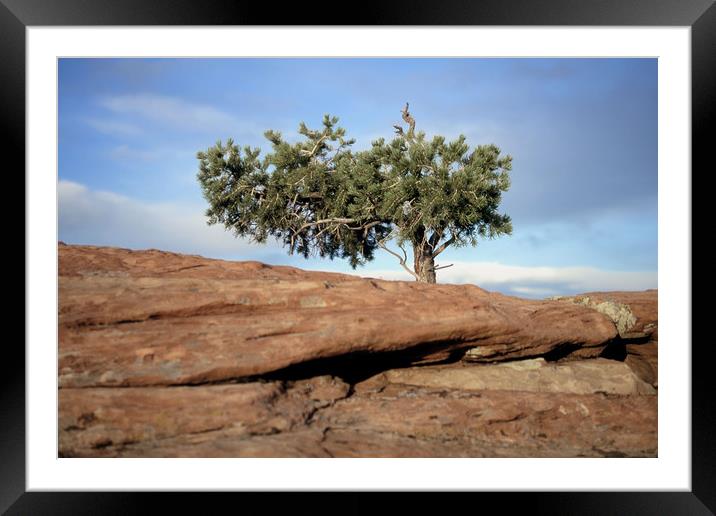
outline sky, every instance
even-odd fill
[[[300,121],[319,128],[324,114],[337,115],[357,150],[368,148],[372,139],[393,137],[393,124],[402,124],[400,111],[407,100],[418,130],[452,139],[463,133],[471,146],[493,143],[513,158],[510,190],[504,193],[500,211],[513,217],[513,235],[480,241],[476,247],[450,248],[441,255],[437,265],[453,265],[438,272],[438,283],[473,283],[489,290],[533,298],[601,290],[639,290],[657,287],[657,59],[559,59],[533,58],[487,59],[358,58],[165,59],[64,59],[59,59],[58,168],[58,238],[69,244],[104,245],[137,249],[152,248],[232,260],[249,260],[386,279],[413,280],[392,255],[381,251],[372,262],[353,271],[346,261],[292,256],[277,242],[260,245],[236,238],[221,226],[206,226],[206,207],[199,185],[196,153],[230,137],[238,144],[270,150],[263,131],[274,129],[295,142]]]

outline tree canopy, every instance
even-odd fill
[[[198,153],[199,166],[198,179],[209,207],[206,213],[209,224],[222,224],[237,235],[262,244],[271,236],[283,242],[290,254],[348,259],[353,268],[372,260],[378,248],[390,252],[417,281],[435,283],[437,270],[444,268],[435,264],[435,258],[450,246],[476,245],[480,237],[489,238],[512,233],[511,219],[508,215],[498,213],[501,195],[510,185],[511,156],[501,156],[499,148],[493,144],[476,146],[471,150],[463,135],[448,143],[442,135],[427,139],[424,132],[415,132],[415,122],[407,103],[401,114],[407,126],[395,125],[395,135],[389,142],[382,138],[373,141],[369,150],[354,152],[351,147],[356,141],[348,138],[337,117],[324,116],[321,129],[311,129],[301,122],[298,129],[303,140],[293,144],[286,141],[279,132],[270,130],[263,133],[271,145],[271,151],[261,158],[259,148],[239,147],[231,138]],[[410,268],[406,246],[412,247],[413,262]],[[387,247],[391,240],[398,249]]]

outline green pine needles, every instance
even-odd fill
[[[450,246],[476,245],[479,237],[491,238],[512,232],[510,216],[497,213],[502,194],[510,185],[511,156],[501,156],[496,145],[482,145],[470,150],[463,135],[449,143],[441,135],[428,140],[423,132],[415,132],[415,122],[406,105],[401,114],[408,127],[395,126],[396,136],[388,143],[382,138],[373,142],[369,150],[358,152],[350,150],[354,140],[346,138],[346,131],[337,125],[338,118],[325,115],[321,129],[311,130],[302,122],[298,129],[304,140],[295,144],[287,143],[277,131],[265,132],[273,150],[261,159],[259,149],[241,148],[230,139],[198,153],[199,167],[198,179],[209,207],[206,212],[209,224],[222,224],[237,235],[262,244],[273,237],[284,243],[290,254],[348,259],[353,268],[372,260],[377,249],[383,249],[397,258],[403,268],[421,282],[436,283],[436,271],[449,266],[437,266],[434,259]],[[413,262],[410,268],[406,246],[412,248]],[[398,250],[387,247],[392,240]]]

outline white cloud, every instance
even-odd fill
[[[237,238],[219,226],[207,226],[203,205],[182,205],[167,203],[145,202],[108,192],[90,190],[85,185],[61,179],[58,184],[60,238],[68,243],[103,245],[142,249],[151,248],[221,258],[275,262],[277,256],[281,256],[281,262],[286,262],[285,250],[274,241],[259,246]],[[438,282],[460,284],[473,283],[485,289],[523,297],[536,298],[594,291],[623,290],[641,290],[657,287],[657,271],[615,271],[589,267],[532,267],[509,265],[497,262],[453,261],[451,267],[438,271]],[[361,270],[353,271],[348,265],[337,267],[327,261],[294,259],[292,264],[305,269],[332,270],[361,276],[393,280],[413,281],[413,277],[396,265],[393,269],[372,270],[370,264]]]
[[[153,161],[161,161],[165,164],[172,161],[184,167],[188,162],[193,162],[196,158],[196,152],[191,148],[175,146],[153,146],[145,148],[123,144],[112,147],[106,154],[111,160],[120,161],[130,164],[140,161],[146,162]],[[195,182],[195,175],[193,179]]]
[[[119,145],[119,146],[112,148],[109,152],[110,159],[121,161],[127,161],[131,162],[138,161],[153,161],[161,158],[162,152],[158,150],[149,150],[137,149],[130,147],[127,145]]]
[[[119,115],[124,115],[140,117],[164,126],[197,131],[211,130],[211,131],[235,129],[239,124],[236,118],[212,106],[190,102],[179,98],[173,97],[149,94],[136,94],[134,95],[119,95],[100,99],[100,104],[107,109]]]
[[[496,262],[480,262],[456,261],[451,267],[438,271],[438,282],[443,283],[463,284],[472,283],[486,289],[524,297],[541,298],[553,295],[575,294],[592,291],[627,290],[642,290],[657,287],[657,271],[613,271],[590,267],[532,267],[509,265]],[[409,281],[413,279],[407,272],[397,269],[391,270],[353,272],[359,276]]]
[[[142,133],[142,129],[139,127],[133,124],[117,120],[94,118],[89,118],[84,121],[90,126],[101,133],[118,136],[133,136]]]
[[[156,248],[164,250],[215,257],[231,257],[242,260],[256,259],[260,260],[277,251],[276,244],[254,245],[243,239],[236,239],[232,233],[225,231],[222,226],[207,226],[203,206],[144,202],[110,192],[94,191],[81,184],[60,179],[58,186],[59,218],[59,238],[68,243],[102,245],[133,248],[137,249]]]

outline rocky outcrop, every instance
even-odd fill
[[[306,272],[288,267],[273,267],[254,262],[227,262],[153,251],[137,252],[119,249],[64,246],[59,248],[60,275],[59,282],[59,382],[62,387],[171,385],[198,384],[257,376],[308,361],[354,353],[377,353],[408,350],[415,358],[439,351],[453,351],[479,346],[486,361],[539,356],[559,348],[579,348],[596,357],[617,334],[611,319],[589,308],[572,304],[536,302],[491,293],[471,285],[452,286],[373,280],[338,274]]]
[[[657,447],[656,396],[589,395],[497,390],[478,391],[397,384],[357,384],[355,393],[348,397],[339,380],[323,377],[319,381],[338,384],[332,390],[316,393],[302,380],[287,388],[279,382],[223,386],[205,386],[170,388],[60,389],[60,454],[66,457],[494,457],[584,457],[655,456]]]
[[[652,334],[656,329],[657,317],[656,290],[648,290],[643,292],[602,292],[590,293],[577,296],[554,296],[548,300],[565,301],[590,307],[606,315],[613,320],[621,337],[629,339],[643,338]]]
[[[640,379],[628,365],[622,362],[600,358],[575,362],[559,363],[550,363],[541,358],[486,365],[466,365],[454,364],[390,370],[379,375],[372,381],[422,386],[426,387],[468,390],[495,390],[584,394],[600,393],[626,395],[656,394],[655,388],[650,384]]]
[[[81,457],[100,456],[183,456],[175,447],[178,442],[201,442],[202,435],[213,441],[219,434],[230,440],[240,442],[304,429],[306,422],[317,409],[325,407],[346,396],[350,386],[338,379],[324,376],[292,383],[288,388],[284,382],[257,382],[238,384],[183,387],[102,388],[60,389],[60,455]],[[228,444],[223,442],[221,438],[208,456],[220,457]],[[236,449],[240,456],[253,455],[267,456],[269,451],[249,453],[242,442]],[[184,456],[197,456],[195,452]]]
[[[247,262],[230,262],[164,252],[61,245],[59,250],[59,444],[62,457],[291,457],[424,456],[428,457],[587,456],[654,456],[656,452],[656,372],[642,368],[657,356],[628,350],[648,343],[621,335],[610,313],[594,309],[589,303],[527,300],[491,293],[472,285],[435,285],[387,281]],[[655,291],[631,306],[625,292],[616,301],[633,311],[637,331],[656,336]]]
[[[658,384],[658,306],[656,290],[648,290],[641,292],[594,292],[572,297],[560,297],[556,300],[569,302],[591,307],[610,317],[615,323],[620,334],[620,338],[616,346],[612,345],[607,354],[626,362],[639,377],[656,388]]]

